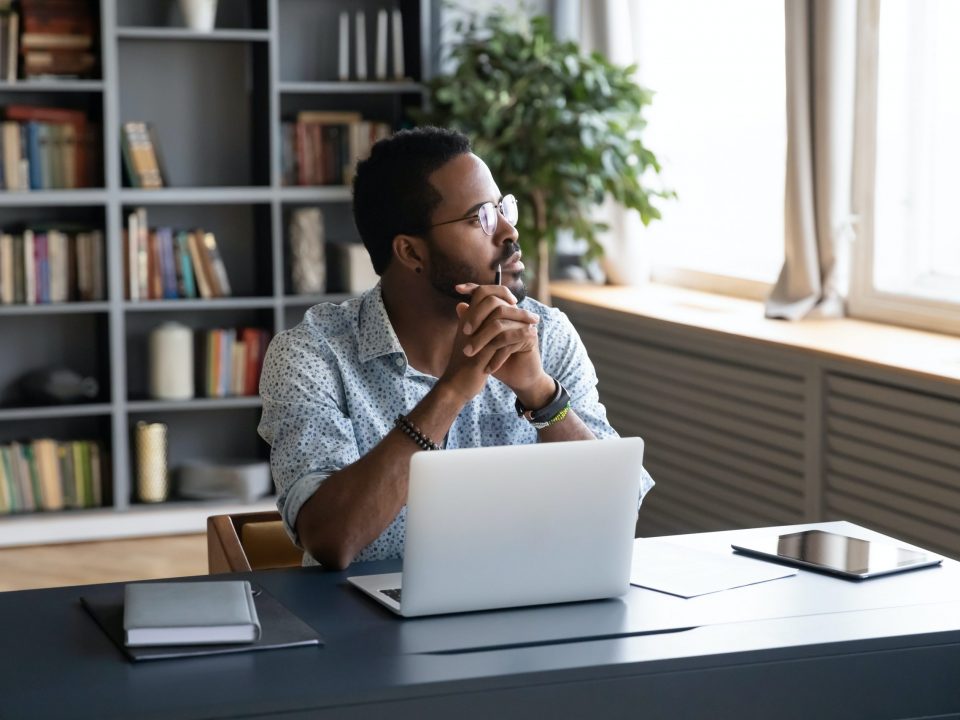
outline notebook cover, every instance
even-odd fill
[[[263,589],[254,585],[255,603],[261,626],[260,639],[250,643],[222,645],[189,645],[128,647],[124,646],[123,611],[124,585],[112,588],[93,591],[81,598],[81,604],[119,649],[132,661],[140,661],[223,654],[305,646],[321,646],[324,642],[319,634]]]
[[[255,626],[255,638],[260,636],[260,625],[249,582],[245,580],[215,580],[194,582],[150,582],[128,583],[125,587],[124,612],[124,628],[127,632],[127,645],[156,643],[131,643],[129,633],[144,630],[158,630],[188,627],[195,628],[233,626]]]

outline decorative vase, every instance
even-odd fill
[[[56,404],[92,401],[98,396],[99,384],[96,378],[84,376],[68,368],[45,368],[32,371],[20,378],[18,386],[23,401],[28,404]]]
[[[210,32],[214,29],[217,5],[217,0],[179,0],[180,8],[186,24],[190,29],[201,32]]]
[[[149,370],[149,394],[151,398],[165,400],[186,400],[194,397],[193,332],[188,326],[174,322],[166,322],[154,329],[150,334],[148,344]]]

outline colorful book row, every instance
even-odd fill
[[[226,297],[232,294],[231,284],[214,234],[200,229],[188,230],[176,230],[169,227],[150,229],[145,208],[138,208],[128,215],[124,238],[124,265],[126,269],[126,297],[131,300],[185,299]]]
[[[271,336],[270,332],[264,329],[247,327],[238,329],[212,329],[205,332],[203,353],[201,355],[205,360],[202,370],[206,397],[253,396],[258,395],[258,386],[264,358]]]
[[[83,110],[21,105],[12,105],[4,108],[4,120],[0,126],[0,139],[3,161],[0,165],[0,188],[13,191],[84,188],[93,186],[97,162],[97,131],[95,126],[89,123]]]
[[[106,299],[104,240],[102,232],[97,230],[67,232],[56,228],[27,228],[21,234],[0,233],[0,304],[35,304],[77,301],[100,301]]]
[[[0,514],[99,507],[103,505],[103,490],[106,471],[106,456],[97,442],[84,440],[64,441],[43,438],[22,442],[13,442],[0,446]]]
[[[282,122],[281,127],[281,144],[283,184],[304,186],[319,185],[343,185],[351,183],[357,162],[366,158],[375,142],[391,135],[391,127],[385,123],[363,120],[358,112],[303,111],[297,114],[295,122]]]

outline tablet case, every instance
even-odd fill
[[[119,649],[132,661],[141,661],[213,655],[305,646],[321,646],[324,642],[319,634],[259,586],[254,585],[255,603],[262,630],[259,640],[249,643],[222,645],[191,645],[126,647],[124,643],[123,616],[124,585],[119,585],[101,590],[94,590],[81,597],[81,604]]]

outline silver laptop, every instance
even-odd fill
[[[548,443],[418,453],[411,457],[403,573],[348,577],[348,581],[400,615],[414,616],[607,598],[623,595],[628,590],[640,488],[643,442],[640,438]]]

